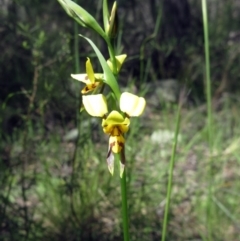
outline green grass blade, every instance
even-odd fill
[[[226,208],[213,194],[212,199],[214,202],[225,215],[229,218],[235,223],[237,224],[238,222],[237,218],[235,218],[227,208]]]
[[[208,143],[210,152],[210,156],[211,156],[213,149],[213,128],[212,107],[212,102],[211,97],[212,99],[211,89],[210,68],[210,62],[209,45],[208,26],[208,22],[207,7],[206,0],[202,0],[202,8],[203,26],[204,36],[205,58],[205,66],[206,86],[207,108],[207,115],[208,137]],[[213,184],[212,175],[213,168],[212,167],[212,157],[210,157],[210,162],[208,174],[209,175],[208,186],[208,191],[207,208],[206,213],[207,217],[208,237],[209,241],[213,240],[212,237],[212,228],[211,215],[212,209],[211,211],[212,195],[212,188]]]
[[[204,41],[205,53],[205,64],[206,84],[206,92],[207,102],[208,122],[208,133],[209,143],[209,147],[212,148],[213,134],[213,129],[212,110],[212,102],[211,97],[212,99],[211,88],[210,69],[210,60],[209,45],[208,26],[207,9],[206,0],[202,0],[202,4],[203,20]]]
[[[120,178],[121,183],[121,187],[122,205],[122,211],[123,225],[124,241],[130,241],[129,232],[129,227],[128,212],[127,195],[126,175],[126,170],[124,170],[122,177],[123,178]]]
[[[168,215],[170,204],[171,195],[173,178],[173,172],[175,160],[177,144],[179,131],[180,125],[180,121],[181,113],[180,115],[181,109],[181,104],[179,104],[177,115],[175,131],[174,139],[172,149],[171,161],[170,162],[169,168],[168,183],[166,200],[166,204],[165,208],[163,225],[162,232],[162,239],[160,240],[165,241],[166,239],[167,227],[168,219]]]

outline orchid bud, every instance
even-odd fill
[[[117,36],[118,30],[118,18],[117,9],[117,5],[116,1],[115,1],[112,8],[111,13],[109,20],[108,30],[107,31],[107,35],[111,38],[115,38]]]

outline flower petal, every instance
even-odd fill
[[[116,111],[112,111],[108,116],[107,118],[102,120],[102,125],[104,133],[107,133],[112,134],[113,131],[116,126],[120,132],[123,133],[127,132],[129,128],[130,122],[129,118],[125,118],[124,120],[123,116],[120,113]]]
[[[88,77],[87,74],[71,74],[71,77],[86,84],[90,84],[91,82]]]
[[[114,170],[114,154],[112,153],[112,149],[110,145],[109,148],[107,156],[107,163],[109,171],[113,176]]]
[[[123,117],[120,113],[116,111],[112,111],[108,116],[107,118],[102,120],[102,125],[104,133],[106,133],[113,134],[114,128],[118,127],[117,128],[121,133],[123,133],[127,132],[129,128],[130,122],[129,118],[123,118]]]
[[[92,84],[92,83],[88,77],[89,76],[85,73],[83,74],[71,74],[71,76],[72,78],[82,82],[86,84]],[[104,76],[103,73],[95,73],[94,75],[94,79],[100,81],[98,82],[102,81]]]
[[[118,126],[119,130],[120,128],[121,133],[126,133],[127,132],[129,128],[130,122],[129,118],[125,118],[124,123]]]
[[[122,55],[115,56],[117,64],[117,72],[119,72],[123,63],[125,60],[127,56],[126,54],[122,54]],[[113,70],[113,66],[111,60],[109,59],[108,61],[107,59],[107,63],[111,70]]]
[[[103,132],[106,133],[111,134],[113,130],[114,126],[115,125],[110,125],[106,124],[106,120],[103,119],[102,122]]]
[[[139,97],[133,94],[127,92],[123,92],[120,98],[120,107],[121,111],[125,112],[127,115],[132,116],[138,116],[142,114],[145,108],[146,104],[146,102],[144,98],[143,97]]]
[[[82,96],[83,100],[83,104],[85,108],[89,115],[99,117],[103,117],[108,111],[105,95],[104,97],[102,94],[98,94],[96,95],[92,95]]]
[[[104,77],[104,74],[102,73],[94,73],[95,80],[97,80],[102,81]]]
[[[121,152],[122,148],[124,147],[124,143],[125,141],[123,136],[121,135],[117,136],[110,136],[109,139],[109,145],[113,153],[117,153]]]
[[[122,55],[115,56],[117,61],[117,63],[120,69],[127,56],[126,54],[122,54]]]
[[[119,163],[120,167],[120,178],[122,178],[125,166],[126,165],[121,163],[121,162]]]
[[[125,166],[126,161],[124,147],[123,148],[120,154],[120,163],[119,161],[120,169],[120,178],[122,178]]]
[[[117,111],[113,110],[108,116],[105,121],[107,125],[108,124],[122,124],[124,121],[124,117]]]
[[[94,73],[93,68],[91,62],[89,58],[87,58],[86,65],[86,69],[87,75],[89,79],[91,82],[92,83],[96,82],[95,81]]]

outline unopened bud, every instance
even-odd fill
[[[118,30],[118,18],[117,9],[117,5],[116,1],[115,1],[112,8],[111,13],[109,20],[109,24],[107,33],[110,38],[115,38],[117,36]]]

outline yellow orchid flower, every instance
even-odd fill
[[[126,54],[122,54],[122,55],[115,56],[117,65],[117,71],[118,73],[121,69],[122,65],[125,60],[127,56]],[[107,63],[111,70],[113,70],[113,66],[111,60],[109,59],[108,61],[107,59]]]
[[[91,62],[89,58],[87,58],[86,65],[86,73],[82,74],[71,74],[71,77],[86,84],[86,86],[82,89],[81,93],[84,94],[94,90],[95,89],[100,85],[101,85],[103,81],[104,75],[103,73],[94,73],[93,68]],[[124,54],[122,55],[115,56],[117,64],[117,72],[119,72],[123,63],[128,55]],[[111,70],[113,70],[113,66],[111,61],[110,59],[106,61]]]
[[[120,113],[116,111],[112,111],[107,117],[107,118],[102,120],[102,125],[104,133],[109,134],[110,137],[109,142],[109,146],[114,153],[118,153],[121,152],[122,149],[125,141],[123,137],[123,134],[127,132],[129,128],[130,122],[129,118],[124,118]]]
[[[71,74],[71,77],[86,84],[86,86],[82,89],[81,93],[84,94],[85,94],[93,90],[99,86],[102,83],[103,79],[103,74],[98,73],[94,73],[93,68],[91,62],[89,58],[87,58],[86,65],[86,74]]]
[[[114,168],[114,158],[113,153],[120,153],[124,147],[125,140],[123,136],[123,134],[127,132],[129,128],[130,122],[129,118],[124,118],[119,112],[114,110],[107,117],[107,118],[102,120],[102,125],[104,133],[109,134],[109,145],[107,157],[108,168],[111,174],[113,174]],[[121,158],[120,175],[121,177],[123,172],[125,163],[125,158]]]
[[[123,92],[120,98],[120,110],[126,114],[126,118],[120,113],[114,109],[107,117],[106,115],[108,111],[106,99],[102,94],[95,95],[91,95],[83,96],[83,104],[87,112],[92,116],[101,117],[103,118],[102,123],[103,132],[109,135],[109,145],[107,157],[108,168],[111,174],[113,174],[114,168],[114,157],[113,153],[120,153],[122,157],[121,156],[120,169],[120,176],[122,176],[124,170],[125,162],[124,152],[123,152],[125,140],[123,135],[129,130],[130,122],[129,117],[134,116],[138,116],[142,114],[144,110],[146,103],[145,99],[132,94],[127,92]]]

